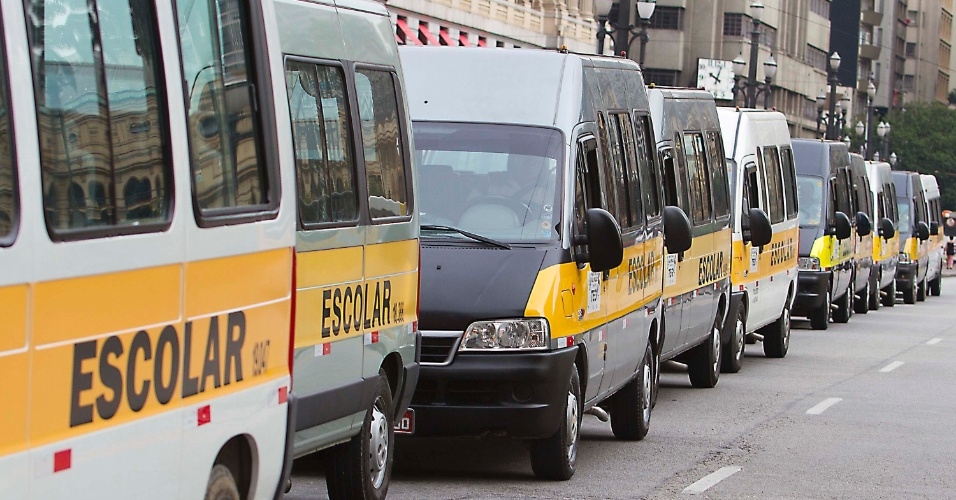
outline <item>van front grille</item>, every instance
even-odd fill
[[[424,365],[444,365],[450,363],[452,360],[461,338],[461,333],[441,333],[423,332],[421,350],[421,363]]]

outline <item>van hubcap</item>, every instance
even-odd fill
[[[372,419],[370,433],[369,461],[372,483],[375,489],[381,487],[385,477],[387,464],[389,441],[389,430],[386,416],[381,408],[381,400],[376,400],[376,404],[372,407]]]
[[[573,392],[569,391],[567,399],[566,416],[567,442],[566,455],[569,464],[574,464],[576,459],[576,450],[578,438],[578,407],[577,398]]]

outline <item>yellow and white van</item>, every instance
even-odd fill
[[[377,2],[354,0],[338,7],[297,0],[177,0],[172,3],[108,0],[29,0],[0,3],[0,319],[0,375],[7,381],[0,390],[0,496],[7,498],[276,498],[283,494],[293,455],[328,447],[330,497],[385,496],[393,448],[392,424],[410,397],[416,376],[418,234],[407,124],[396,48],[386,10]]]
[[[927,294],[933,296],[941,296],[942,267],[945,258],[943,245],[944,237],[942,229],[942,212],[939,186],[935,175],[920,174],[920,176],[927,208],[927,213],[930,235],[928,242],[929,252],[927,276],[926,280]]]
[[[790,135],[785,116],[778,112],[753,109],[718,108],[718,113],[723,133],[730,183],[732,206],[733,245],[731,263],[731,306],[725,326],[730,341],[725,345],[724,366],[726,371],[739,372],[746,342],[762,341],[764,353],[769,357],[782,358],[788,353],[790,336],[790,313],[797,289],[797,266],[799,237],[797,184]]]
[[[851,210],[853,216],[851,220],[855,232],[854,247],[854,269],[851,287],[854,313],[865,314],[869,311],[871,292],[876,286],[877,273],[873,258],[873,249],[874,241],[873,224],[874,216],[870,182],[866,170],[865,161],[860,154],[850,153],[850,164],[847,168],[849,175],[849,187]]]
[[[705,91],[662,88],[650,88],[648,92],[657,140],[657,150],[664,170],[663,182],[665,203],[679,207],[688,215],[692,225],[692,245],[687,251],[666,253],[663,323],[663,340],[660,347],[660,360],[675,360],[686,363],[691,384],[695,387],[715,387],[721,370],[722,329],[730,301],[731,217],[724,144],[713,95]]]
[[[899,222],[898,227],[900,248],[896,276],[896,291],[901,294],[905,304],[915,304],[915,302],[926,300],[926,279],[929,262],[930,250],[929,246],[930,230],[925,199],[920,174],[906,171],[894,171],[892,175],[896,189]]]
[[[885,162],[866,161],[866,168],[870,185],[876,235],[873,240],[873,267],[876,272],[875,286],[871,287],[869,301],[869,308],[875,310],[882,306],[892,307],[895,305],[896,285],[895,279],[899,249],[899,236],[896,230],[898,221],[895,186],[889,164]]]
[[[530,440],[532,469],[537,477],[565,480],[573,476],[577,459],[581,416],[589,412],[605,420],[610,412],[611,429],[618,439],[641,440],[648,431],[656,386],[656,349],[659,344],[665,239],[672,252],[690,244],[690,226],[680,209],[664,206],[649,107],[639,66],[626,59],[537,50],[404,47],[400,49],[407,80],[417,162],[421,165],[422,275],[421,299],[422,371],[413,400],[415,435],[432,436],[497,434]],[[455,75],[457,83],[449,86],[447,75]]]

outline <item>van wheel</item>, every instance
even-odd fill
[[[881,302],[884,307],[894,307],[896,299],[896,289],[895,278],[887,287],[882,290],[886,294],[881,298]]]
[[[788,351],[791,330],[790,313],[790,308],[785,306],[778,319],[763,328],[762,331],[764,338],[763,346],[765,355],[770,358],[781,358],[785,357]]]
[[[746,339],[746,328],[743,307],[738,310],[735,320],[735,325],[730,340],[722,347],[723,351],[722,355],[723,359],[721,366],[721,371],[725,373],[738,373],[742,367],[742,360],[745,349]]]
[[[874,311],[879,309],[881,304],[880,297],[880,290],[878,285],[882,278],[878,276],[875,284],[871,284],[869,288],[870,294],[868,298],[869,305],[869,309]]]
[[[650,403],[652,410],[656,405],[657,397],[658,397],[660,377],[661,365],[661,358],[660,353],[654,351],[657,350],[652,348],[652,357],[651,368],[652,372],[651,395]]]
[[[384,371],[380,369],[377,394],[372,405],[366,413],[364,422],[360,432],[349,441],[330,448],[326,452],[326,480],[330,499],[359,499],[380,500],[385,499],[389,485],[394,453],[394,428],[391,391]]]
[[[836,310],[833,315],[834,322],[839,323],[847,323],[852,315],[852,295],[853,293],[851,285],[841,297],[836,304],[837,306]]]
[[[828,328],[830,316],[830,306],[831,296],[829,291],[827,291],[823,304],[818,308],[810,313],[809,317],[812,329],[817,330],[825,330]]]
[[[241,500],[236,482],[230,470],[226,465],[218,464],[213,467],[211,472],[205,496],[205,500]]]
[[[648,344],[636,377],[618,391],[611,407],[611,428],[615,437],[624,440],[636,441],[644,438],[649,430],[651,414],[651,398],[653,382],[653,353],[652,346]]]
[[[581,418],[581,395],[580,382],[576,367],[572,367],[564,411],[564,416],[557,432],[550,437],[533,441],[531,448],[531,455],[532,469],[535,476],[541,479],[558,480],[567,480],[574,476]]]
[[[853,304],[854,308],[854,312],[861,314],[867,314],[869,308],[870,286],[869,281],[868,281],[864,290],[860,294],[860,299],[854,299]]]
[[[941,296],[941,274],[936,277],[936,278],[929,282],[929,291],[931,296]]]
[[[698,388],[711,388],[716,385],[719,377],[721,362],[720,325],[718,313],[711,328],[711,332],[707,339],[688,353],[688,374],[692,386]]]
[[[902,291],[904,304],[915,304],[917,299],[917,293],[916,286],[915,282],[910,282],[907,288]]]
[[[925,301],[927,296],[926,291],[927,287],[925,278],[917,287],[916,296],[916,301]]]

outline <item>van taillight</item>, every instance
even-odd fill
[[[288,359],[288,367],[290,378],[292,377],[293,371],[295,344],[296,314],[297,280],[296,281],[297,263],[295,248],[292,248],[292,268],[291,287],[290,316],[289,323],[290,327],[289,334]]]

